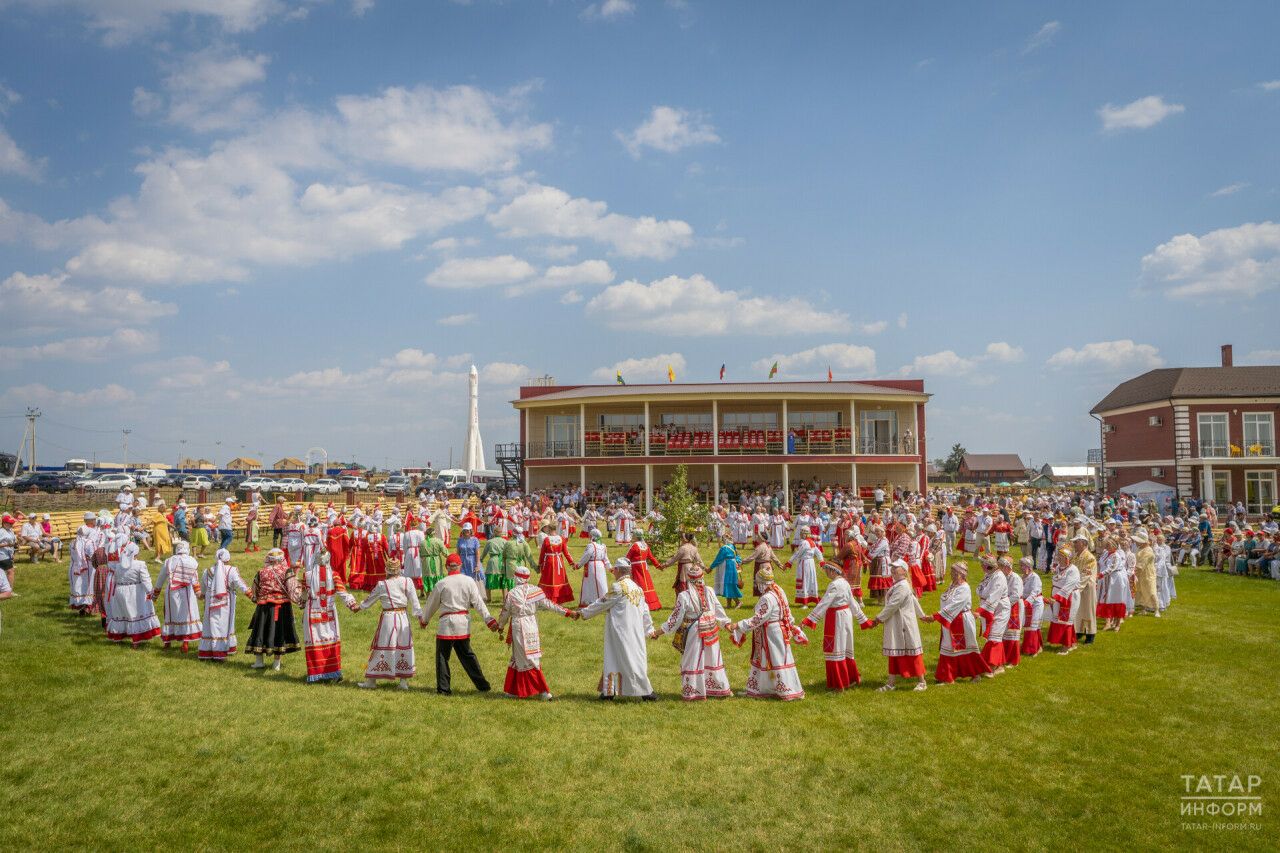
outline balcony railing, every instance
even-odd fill
[[[774,430],[726,430],[719,433],[718,456],[766,456],[877,455],[914,455],[917,451],[914,437],[906,436],[878,439],[856,437],[849,428]],[[638,430],[586,432],[581,447],[577,440],[529,443],[523,447],[525,458],[538,459],[577,457],[639,457],[645,454],[644,432]],[[649,437],[648,450],[649,456],[707,456],[716,454],[716,439],[710,431],[673,431],[654,431]]]
[[[1176,446],[1176,458],[1203,458],[1208,459],[1223,458],[1270,457],[1276,454],[1276,446],[1272,440],[1254,442],[1243,447],[1226,443],[1205,441],[1194,444],[1190,442],[1179,442]]]

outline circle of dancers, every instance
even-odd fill
[[[339,609],[379,609],[361,689],[387,681],[406,691],[417,673],[413,631],[436,621],[436,691],[450,695],[453,654],[478,691],[491,690],[470,643],[474,615],[511,648],[503,692],[512,697],[554,698],[542,670],[541,610],[575,621],[603,617],[603,656],[597,692],[601,700],[629,697],[657,700],[648,673],[647,642],[667,635],[680,656],[681,698],[687,700],[733,697],[720,641],[751,647],[744,697],[803,699],[794,651],[821,627],[827,689],[840,692],[862,683],[854,652],[855,629],[880,629],[889,675],[878,691],[892,691],[905,679],[919,692],[927,687],[922,629],[937,625],[936,684],[996,677],[1051,647],[1063,656],[1095,638],[1099,618],[1113,631],[1137,610],[1160,614],[1173,596],[1170,549],[1158,524],[1133,530],[1076,516],[1066,541],[1050,558],[1047,592],[1032,556],[1012,561],[1008,521],[980,525],[956,521],[951,508],[935,522],[905,511],[843,512],[828,536],[819,531],[807,507],[793,521],[780,511],[714,508],[705,530],[721,543],[709,567],[704,564],[693,533],[687,533],[668,561],[657,560],[624,505],[609,526],[628,554],[610,561],[598,513],[528,512],[491,502],[456,519],[443,504],[384,514],[298,508],[251,582],[245,582],[225,546],[202,573],[187,541],[178,539],[154,582],[124,513],[86,512],[70,551],[70,606],[82,615],[97,615],[108,639],[140,647],[154,638],[206,661],[223,662],[240,652],[253,656],[252,668],[280,670],[283,655],[304,652],[308,682],[338,682],[343,676]],[[674,568],[674,607],[659,625],[653,613],[662,609],[651,572]],[[254,608],[243,650],[236,635],[236,607],[241,595]],[[756,603],[750,616],[737,620],[727,613],[742,606],[747,563]],[[936,589],[939,572],[948,579],[935,613],[922,609],[921,594]],[[791,602],[776,580],[783,570],[794,569],[796,594]],[[575,533],[588,542],[575,560],[568,544]],[[952,543],[977,561],[949,561]],[[581,570],[575,608],[569,573]],[[876,613],[864,610],[863,576]],[[817,571],[829,578],[824,594],[818,595]],[[792,530],[790,560],[778,561]],[[969,572],[981,571],[975,600]],[[502,597],[496,615],[489,610],[495,591]]]

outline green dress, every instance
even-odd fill
[[[504,544],[502,539],[487,539],[481,549],[479,556],[485,567],[486,589],[490,590],[501,589],[509,589],[512,587],[504,585],[505,576],[504,571]]]
[[[431,536],[426,539],[420,550],[420,555],[422,559],[423,583],[423,590],[428,593],[433,589],[437,582],[445,576],[445,563],[447,552],[444,546],[438,538]]]
[[[532,559],[530,549],[527,540],[508,539],[503,546],[503,563],[504,571],[502,577],[502,589],[513,589],[515,585],[515,569],[522,565],[532,568]]]

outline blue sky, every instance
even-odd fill
[[[516,422],[507,402],[525,377],[550,373],[562,382],[663,380],[669,362],[681,381],[713,379],[723,361],[730,379],[762,379],[774,359],[788,378],[922,377],[932,394],[928,432],[933,456],[958,441],[975,451],[1019,451],[1028,461],[1079,462],[1098,437],[1086,410],[1118,381],[1155,366],[1216,363],[1219,343],[1234,343],[1238,363],[1280,363],[1274,328],[1280,275],[1280,63],[1274,42],[1280,11],[1273,3],[767,4],[763,3],[234,0],[210,15],[199,0],[0,0],[0,302],[9,321],[0,348],[0,415],[41,407],[41,463],[82,455],[116,458],[127,426],[132,458],[300,454],[312,445],[371,464],[443,464],[462,447],[467,366],[480,367],[485,443],[514,439]],[[0,418],[4,445],[17,445],[22,421]]]

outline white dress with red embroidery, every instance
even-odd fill
[[[978,614],[983,619],[982,636],[987,639],[982,650],[982,657],[993,669],[1003,665],[1005,661],[1003,642],[1004,632],[1009,622],[1010,604],[1008,593],[1008,585],[1002,572],[998,570],[994,570],[985,576],[978,586],[979,607]]]
[[[417,674],[411,623],[408,614],[410,608],[415,616],[421,616],[423,611],[411,581],[403,576],[395,576],[378,582],[366,599],[358,605],[360,609],[367,609],[375,603],[381,604],[382,610],[374,636],[365,674],[366,679],[393,679],[410,678]],[[468,579],[468,585],[474,588]]]
[[[877,617],[883,624],[882,654],[888,659],[888,674],[906,677],[918,677],[924,674],[922,642],[917,619],[925,615],[907,578],[895,582],[886,595],[884,606]]]
[[[1022,598],[1020,605],[1022,609],[1021,644],[1021,655],[1033,656],[1041,650],[1042,645],[1040,628],[1043,612],[1042,582],[1040,577],[1034,571],[1022,576]]]
[[[402,559],[402,575],[412,581],[417,589],[422,589],[422,575],[421,548],[425,541],[425,533],[415,527],[407,530],[398,536],[398,544]]]
[[[1007,596],[1010,603],[1010,613],[1003,636],[1003,643],[1006,664],[1015,665],[1020,661],[1022,628],[1022,605],[1023,593],[1021,576],[1015,572],[1011,572],[1006,576]]]
[[[82,524],[77,531],[76,536],[69,553],[69,606],[73,609],[88,609],[94,605],[94,569],[92,563],[93,552],[97,546],[97,533],[94,527]]]
[[[607,548],[603,543],[593,542],[586,546],[577,566],[583,569],[579,606],[584,608],[607,593],[608,587],[606,571],[609,565],[609,559]]]
[[[539,587],[521,581],[505,595],[503,605],[498,617],[498,629],[508,628],[506,642],[511,648],[511,657],[504,685],[504,692],[521,698],[550,692],[541,669],[540,631],[536,616],[538,610],[544,610],[568,617],[569,611],[549,599]]]
[[[732,695],[724,664],[719,635],[721,627],[732,624],[715,593],[703,583],[694,583],[678,594],[671,614],[662,627],[663,633],[674,635],[681,631],[685,635],[681,661],[682,698],[687,701],[701,700],[710,697],[727,697]]]
[[[339,599],[349,606],[354,602],[354,597],[348,593],[340,576],[333,571],[331,565],[326,566],[318,562],[304,573],[303,640],[309,683],[331,680],[342,680],[340,629],[335,599]]]
[[[787,565],[794,565],[796,576],[795,602],[797,606],[816,604],[819,600],[817,578],[817,563],[822,557],[822,553],[808,537],[800,539],[791,559]]]
[[[164,597],[164,618],[161,636],[166,645],[175,641],[182,642],[200,639],[202,632],[202,620],[199,607],[200,589],[198,563],[196,559],[188,555],[177,554],[168,558],[163,565],[156,583]]]
[[[841,690],[860,683],[861,679],[854,654],[854,625],[867,623],[868,619],[854,595],[848,580],[843,577],[837,577],[830,582],[822,598],[814,609],[801,621],[802,626],[813,628],[822,620],[823,628],[823,655],[825,660],[827,685],[829,689]]]
[[[1069,563],[1066,568],[1053,576],[1051,592],[1051,597],[1048,601],[1049,616],[1051,622],[1046,639],[1046,644],[1061,646],[1066,650],[1076,646],[1075,622],[1080,602],[1081,579],[1078,567]]]
[[[121,554],[119,563],[114,571],[114,588],[110,603],[110,614],[107,627],[108,638],[114,641],[131,640],[135,645],[160,635],[161,625],[155,611],[151,596],[153,588],[149,571],[145,562],[136,558],[137,546],[130,542]]]
[[[794,623],[784,593],[776,584],[771,584],[762,593],[752,617],[738,622],[733,629],[734,645],[742,645],[749,631],[751,636],[751,662],[745,695],[758,698],[773,697],[785,700],[803,699],[804,691],[797,673],[795,660],[790,646],[793,639],[802,644],[807,642],[804,635]]]
[[[976,623],[972,611],[972,591],[967,583],[961,582],[945,590],[941,596],[938,613],[933,614],[933,618],[941,626],[938,662],[935,671],[935,679],[941,683],[953,683],[957,678],[978,676],[990,671],[979,650]]]
[[[199,658],[205,660],[223,660],[237,652],[236,622],[235,618],[237,593],[247,592],[248,588],[233,565],[218,562],[204,573],[202,585],[205,607],[198,651]]]

